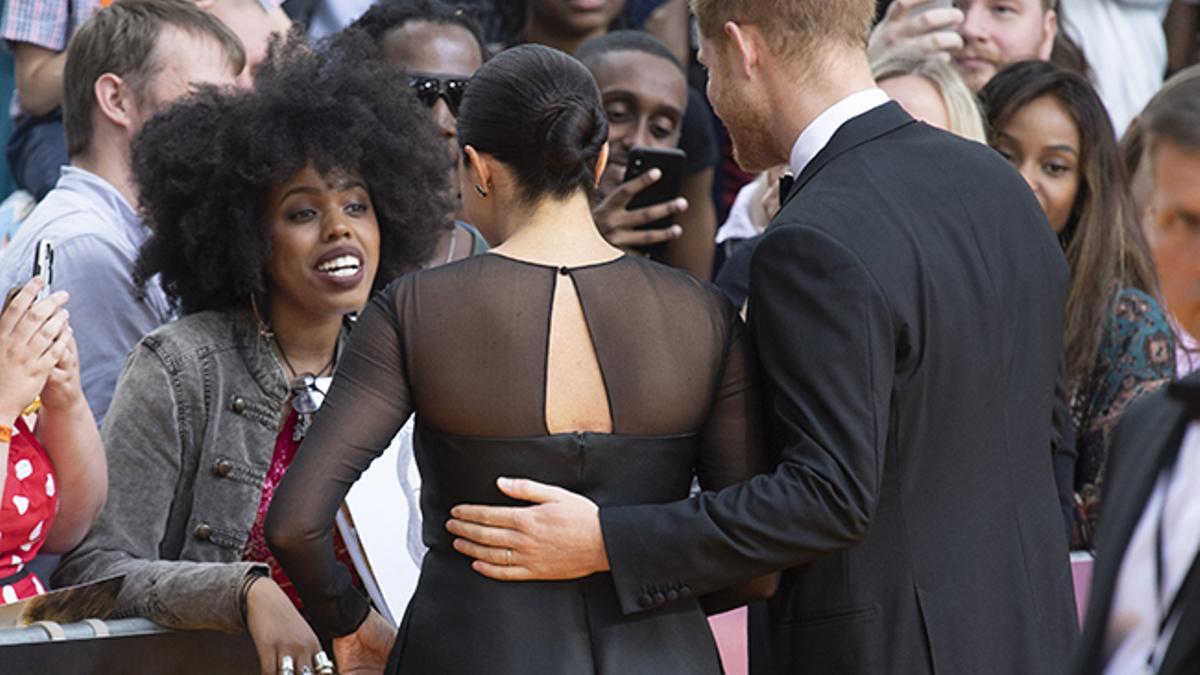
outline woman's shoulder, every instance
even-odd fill
[[[712,283],[698,279],[688,272],[636,255],[626,255],[622,261],[638,269],[664,292],[673,293],[684,302],[697,303],[726,317],[731,317],[736,314],[736,309],[725,293]]]
[[[1163,306],[1155,297],[1145,291],[1135,287],[1127,287],[1118,290],[1113,297],[1110,320],[1119,325],[1130,326],[1137,326],[1150,330],[1163,330],[1170,331],[1170,322]]]
[[[150,332],[138,343],[140,348],[148,349],[165,358],[179,359],[200,353],[206,353],[235,346],[238,332],[237,328],[249,320],[238,316],[236,312],[211,310],[190,314],[171,321]]]

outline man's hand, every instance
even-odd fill
[[[895,0],[889,7],[885,16],[873,30],[869,41],[869,53],[872,61],[879,60],[894,49],[912,50],[924,53],[942,53],[948,56],[964,47],[963,37],[956,31],[965,19],[962,11],[953,7],[929,9],[924,8],[931,0]]]
[[[682,227],[677,224],[665,229],[638,230],[634,228],[688,210],[687,200],[681,197],[669,201],[630,211],[625,209],[637,194],[661,178],[661,170],[655,168],[618,186],[591,211],[600,232],[611,245],[624,249],[630,249],[674,241],[683,235]]]
[[[504,494],[516,500],[532,502],[532,507],[501,507],[470,505],[458,505],[451,510],[452,518],[445,527],[458,537],[453,543],[456,550],[475,559],[472,568],[483,576],[506,581],[531,580],[564,580],[581,578],[594,573],[608,571],[609,565],[600,526],[598,508],[591,500],[561,488],[523,479],[498,478],[497,484]]]

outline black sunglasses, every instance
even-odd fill
[[[453,115],[457,116],[469,78],[456,77],[442,77],[426,74],[410,74],[408,83],[419,100],[429,108],[433,108],[439,98],[445,100],[450,111]]]

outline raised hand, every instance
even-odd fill
[[[655,168],[618,186],[608,196],[592,209],[592,215],[600,232],[611,245],[628,250],[676,240],[683,234],[682,227],[677,224],[665,229],[638,230],[634,228],[688,210],[687,200],[681,197],[669,201],[630,211],[625,209],[638,193],[661,178],[661,170]]]
[[[41,392],[54,367],[64,358],[70,339],[68,323],[69,315],[63,307],[69,298],[66,292],[54,293],[37,302],[36,296],[43,286],[43,281],[36,277],[18,291],[0,317],[0,362],[4,368],[4,385],[0,390],[0,423],[9,425]]]
[[[872,61],[878,60],[894,49],[912,50],[924,53],[941,53],[947,56],[964,48],[963,37],[956,31],[965,19],[962,11],[954,7],[927,8],[931,0],[895,0],[889,7],[884,17],[872,31],[869,44],[869,51]]]

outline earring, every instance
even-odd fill
[[[475,189],[481,197],[487,198],[487,192],[479,185],[474,185]]]

